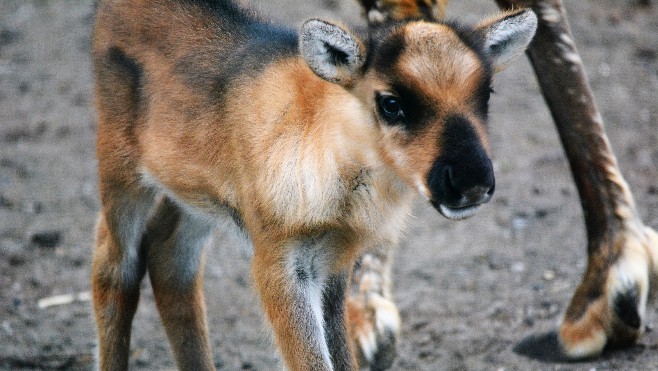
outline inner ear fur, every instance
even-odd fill
[[[300,30],[299,47],[300,53],[313,72],[325,80],[345,86],[350,86],[360,74],[366,58],[366,52],[363,42],[355,35],[343,27],[320,19],[312,19],[307,21],[302,25]]]
[[[531,9],[521,9],[503,13],[491,18],[485,20],[475,27],[484,35],[485,41],[484,45],[485,51],[491,59],[492,65],[495,71],[500,71],[506,68],[509,63],[524,52],[534,37],[537,27],[538,20],[536,15]]]

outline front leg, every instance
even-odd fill
[[[334,368],[337,370],[350,370],[355,368],[356,360],[351,349],[351,345],[348,339],[346,321],[346,290],[348,282],[348,274],[344,272],[330,276],[323,294],[323,307],[325,334]]]
[[[354,369],[350,360],[343,359],[350,352],[339,345],[339,341],[346,343],[342,326],[330,319],[326,322],[330,327],[325,330],[325,315],[334,312],[340,312],[340,306],[332,309],[328,300],[331,296],[332,289],[338,295],[345,283],[330,275],[334,262],[330,237],[321,236],[316,238],[305,237],[301,239],[273,243],[273,238],[259,238],[254,241],[268,241],[268,243],[256,243],[253,264],[253,272],[255,285],[259,293],[267,317],[273,327],[277,344],[289,369],[294,370],[314,370]],[[332,362],[333,357],[341,357],[336,362]],[[328,281],[333,284],[327,286]],[[329,345],[326,338],[330,339]]]
[[[389,242],[378,245],[364,253],[355,266],[352,277],[351,292],[347,305],[348,322],[350,327],[350,335],[360,366],[367,366],[372,370],[384,370],[390,368],[396,356],[397,339],[400,327],[400,316],[391,294],[391,277],[392,254],[397,244]]]
[[[500,6],[506,8],[531,6],[538,16],[539,25],[535,39],[528,49],[528,55],[537,75],[542,92],[551,111],[567,156],[580,197],[586,224],[588,240],[588,268],[566,312],[557,337],[558,358],[581,359],[597,355],[608,345],[620,346],[633,344],[642,333],[646,307],[651,285],[655,285],[658,269],[658,236],[655,231],[643,225],[638,215],[632,195],[620,171],[604,130],[602,120],[587,81],[582,63],[569,28],[561,0],[496,0]],[[545,344],[530,341],[518,350],[530,354],[541,353],[547,348]]]

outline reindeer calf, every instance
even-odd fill
[[[502,14],[475,27],[419,21],[387,22],[370,26],[365,40],[343,27],[316,18],[305,22],[298,32],[268,22],[227,0],[100,0],[92,39],[98,113],[98,160],[102,208],[99,219],[92,271],[93,300],[98,328],[100,369],[127,368],[131,323],[138,302],[140,281],[148,271],[158,308],[177,363],[182,370],[213,369],[202,288],[203,247],[218,218],[232,218],[254,243],[253,278],[287,367],[296,370],[354,369],[357,365],[347,337],[345,317],[345,290],[354,261],[367,245],[396,240],[416,192],[433,204],[440,213],[453,220],[471,216],[494,192],[494,180],[486,132],[487,110],[493,74],[526,49],[538,22],[533,12],[524,10]]]

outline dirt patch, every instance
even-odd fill
[[[527,335],[552,329],[565,309],[586,264],[585,237],[578,197],[556,134],[527,61],[521,60],[497,77],[491,112],[491,133],[497,173],[497,192],[493,202],[474,218],[460,222],[447,222],[428,206],[418,204],[415,219],[397,255],[394,271],[395,293],[404,322],[395,370],[473,369],[658,369],[658,335],[651,329],[656,320],[656,306],[649,306],[647,334],[633,348],[607,352],[594,362],[559,364],[538,362],[513,353],[514,346]],[[2,0],[0,10],[0,369],[92,369],[96,328],[88,301],[76,294],[87,292],[95,219],[99,206],[96,189],[95,130],[89,48],[93,2]],[[574,33],[611,141],[645,222],[656,229],[658,222],[658,10],[634,1],[586,0],[566,2]],[[214,354],[218,369],[273,369],[278,361],[248,276],[251,251],[238,239],[219,232],[210,248],[205,283]],[[137,369],[174,368],[147,281],[134,324],[131,366]],[[353,1],[277,1],[262,1],[260,6],[276,18],[295,24],[314,15],[358,23],[358,11]],[[474,20],[495,10],[488,0],[454,1],[448,14]],[[40,308],[38,300],[60,294],[73,294],[72,303]]]

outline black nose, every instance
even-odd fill
[[[488,202],[491,198],[495,189],[495,182],[491,166],[490,161],[486,161],[479,169],[468,168],[456,169],[452,164],[439,165],[442,171],[439,171],[440,177],[433,179],[430,183],[430,188],[432,189],[433,201],[454,209],[458,209],[481,204]]]
[[[490,166],[486,166],[481,175],[480,184],[476,181],[471,184],[472,182],[465,181],[456,176],[452,167],[448,166],[448,187],[451,188],[449,192],[455,194],[457,197],[453,200],[446,200],[454,202],[449,202],[448,206],[455,207],[463,207],[481,204],[489,201],[493,195],[495,184],[494,177],[489,175],[491,172]]]
[[[428,175],[428,184],[431,194],[431,203],[443,214],[454,219],[462,218],[472,215],[468,210],[472,211],[479,205],[488,202],[492,197],[495,186],[493,167],[487,152],[482,145],[484,139],[481,132],[475,130],[473,123],[464,117],[457,115],[448,117],[441,138],[441,155],[435,161]]]

